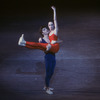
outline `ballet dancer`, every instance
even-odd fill
[[[56,9],[53,5],[51,8],[53,9],[54,15],[54,24],[53,22],[49,22],[48,25],[48,26],[50,30],[49,32],[47,28],[42,28],[42,33],[49,33],[49,38],[50,42],[48,43],[44,43],[30,42],[24,40],[24,35],[23,33],[19,40],[18,45],[27,47],[28,48],[35,49],[39,49],[45,51],[49,51],[53,53],[57,53],[59,50],[59,43],[63,41],[59,40],[58,39],[58,27],[56,17]]]
[[[44,52],[45,54],[44,58],[45,60],[45,69],[46,73],[45,80],[45,85],[43,89],[44,91],[45,89],[46,93],[52,95],[50,94],[54,94],[53,93],[54,88],[50,88],[49,86],[51,78],[54,72],[55,66],[56,64],[55,53],[52,53],[48,51],[49,52]],[[39,38],[39,43],[49,43],[50,42],[48,34],[50,33],[43,33],[41,32],[43,28],[47,28],[44,26],[43,25],[40,29],[40,31],[42,38]]]

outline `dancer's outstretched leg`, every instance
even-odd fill
[[[39,49],[43,51],[46,51],[46,45],[47,47],[48,43],[42,43],[34,42],[30,42],[26,41],[26,46],[25,47],[32,49]]]
[[[24,40],[24,35],[23,33],[19,39],[18,44],[18,45],[28,47],[26,48],[35,49],[39,49],[45,51],[46,51],[46,50],[48,46],[48,51],[50,47],[49,48],[48,43],[43,43],[33,42],[29,42]]]
[[[43,51],[49,51],[53,53],[57,53],[59,49],[59,44],[55,43],[57,44],[54,44],[43,43],[33,42],[29,42],[24,40],[24,35],[23,33],[18,42],[18,45],[28,47],[26,48],[35,49],[39,49]]]
[[[48,43],[44,43],[30,42],[26,41],[26,47],[32,49],[39,49],[43,51],[47,51],[47,49]],[[59,44],[57,43],[55,44],[50,44],[51,46],[50,50],[48,51],[52,53],[57,53],[59,50]]]

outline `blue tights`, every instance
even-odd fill
[[[56,65],[55,54],[53,54],[49,53],[45,55],[45,64],[46,72],[45,83],[46,87],[49,87],[50,80],[54,72],[55,66]]]

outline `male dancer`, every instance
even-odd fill
[[[52,90],[54,89],[49,87],[50,80],[54,72],[55,67],[56,63],[55,54],[48,51],[49,52],[45,52],[45,66],[46,72],[45,81],[45,85],[43,89],[46,90],[47,95],[48,94],[53,94]],[[43,27],[41,27],[40,32],[43,37],[41,38],[39,38],[39,42],[42,43],[49,43],[50,42],[49,38],[48,33],[45,33],[41,32],[41,29],[43,29]],[[45,28],[45,27],[44,26],[44,28]]]

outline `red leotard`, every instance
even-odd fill
[[[53,44],[51,44],[50,52],[54,51],[52,52],[57,53],[59,50],[59,44],[57,43]],[[57,41],[58,38],[54,33],[50,36],[49,37],[50,42],[52,42],[52,40]]]
[[[39,49],[45,51],[46,51],[46,46],[49,44],[47,43],[42,43],[34,42],[30,42],[26,41],[26,47],[32,49]],[[51,48],[50,48],[49,52],[56,53],[59,51],[59,44],[57,43],[53,44],[51,44]],[[49,37],[51,43],[52,40],[57,41],[57,37],[58,38],[55,34],[53,34],[50,36]]]

